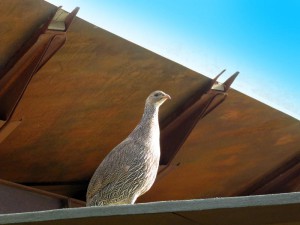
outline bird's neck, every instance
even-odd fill
[[[141,123],[146,124],[152,123],[156,125],[157,123],[158,125],[158,114],[159,108],[153,105],[148,105],[146,104],[144,109],[144,113],[141,120]]]
[[[144,111],[144,113],[140,122],[133,132],[133,135],[138,135],[140,139],[141,138],[156,140],[159,140],[159,136],[160,130],[159,131],[158,112],[159,111],[158,107],[146,105]]]

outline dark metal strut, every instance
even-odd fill
[[[29,84],[33,76],[64,44],[66,41],[66,32],[80,8],[76,8],[69,14],[65,12],[60,7],[53,11],[47,20],[15,54],[8,62],[3,70],[0,74],[0,143],[5,139],[20,122],[22,120],[16,121],[11,121],[12,116],[25,91]]]
[[[235,73],[223,83],[216,82],[217,80],[225,71],[224,69],[217,77],[210,82],[204,85],[205,86],[198,91],[200,92],[195,94],[190,98],[188,103],[183,103],[181,107],[177,110],[176,115],[172,117],[172,120],[162,122],[161,129],[161,154],[160,165],[166,168],[170,163],[182,146],[190,134],[197,123],[218,106],[225,100],[227,96],[227,92],[235,79],[238,76],[239,72]],[[161,173],[164,170],[160,170]]]

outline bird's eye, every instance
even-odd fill
[[[157,97],[161,94],[158,93],[155,93],[154,96]]]

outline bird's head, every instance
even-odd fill
[[[158,91],[160,90],[156,91],[155,91],[151,93],[148,97],[146,101],[146,104],[156,105],[154,106],[158,107],[164,103],[167,99],[171,99],[171,97],[167,94],[162,91]]]

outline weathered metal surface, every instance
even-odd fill
[[[1,23],[0,30],[1,35],[0,56],[0,69],[2,76],[6,72],[3,67],[9,68],[7,65],[13,57],[17,51],[17,50],[21,48],[24,43],[31,38],[33,33],[40,28],[41,25],[56,11],[56,7],[49,8],[49,6],[42,1],[36,1],[24,0],[21,5],[21,1],[0,0],[0,7],[1,11],[0,18]]]
[[[67,22],[61,21],[67,23],[66,28],[62,31],[54,31],[49,29],[49,25],[54,21],[55,13],[54,9],[49,17],[37,31],[33,34],[31,38],[24,43],[21,48],[17,50],[15,54],[9,59],[0,76],[0,120],[4,122],[0,127],[0,141],[3,141],[12,131],[10,123],[11,117],[23,95],[33,76],[62,46],[66,40],[66,31],[78,11],[78,7],[65,19]]]
[[[170,115],[168,117],[163,123],[161,127],[161,146],[162,152],[160,161],[160,165],[169,165],[176,154],[184,143],[187,138],[200,119],[204,118],[211,111],[224,101],[227,95],[227,91],[231,84],[238,74],[238,72],[233,75],[223,84],[217,84],[220,86],[226,86],[226,88],[221,88],[223,90],[213,89],[217,82],[217,78],[225,71],[222,71],[214,80],[203,87],[199,89],[198,93],[194,94],[187,99]]]
[[[165,176],[161,176],[154,185],[151,190],[139,199],[140,202],[163,200],[197,198],[202,198],[220,196],[234,196],[258,181],[275,169],[284,164],[299,153],[300,136],[298,135],[300,131],[300,122],[272,108],[234,90],[229,91],[230,98],[227,98],[226,102],[220,106],[204,119],[199,122],[168,168],[171,171]],[[299,188],[296,183],[290,185],[289,191],[297,191]]]
[[[162,121],[167,113],[171,111],[192,93],[202,87],[204,83],[211,80],[196,73],[107,32],[77,18],[69,30],[67,43],[33,78],[31,83],[14,115],[14,118],[24,118],[21,125],[1,143],[1,164],[7,168],[6,172],[0,172],[1,177],[18,182],[56,182],[88,180],[103,157],[121,140],[131,131],[138,122],[142,114],[145,100],[149,93],[158,88],[172,94],[175,100],[169,103],[161,112]],[[23,162],[15,166],[12,161],[17,160]]]
[[[241,196],[268,193],[284,193],[291,192],[300,191],[300,178],[299,180],[300,172],[300,152],[290,159],[278,166],[268,173],[258,179],[251,184],[249,186],[237,191],[235,195]]]
[[[173,99],[161,108],[160,119],[162,125],[166,123],[179,106],[196,96],[211,79],[157,55],[80,19],[76,18],[68,32],[68,41],[64,47],[34,76],[13,117],[14,121],[23,118],[21,122],[0,145],[0,166],[5,169],[0,170],[0,177],[11,181],[30,184],[50,190],[53,182],[53,191],[72,197],[84,198],[83,184],[88,182],[96,167],[110,150],[128,135],[138,122],[142,114],[145,99],[152,90],[160,89],[170,94]],[[158,178],[151,190],[139,199],[139,202],[178,199],[186,199],[221,196],[230,196],[252,184],[271,171],[284,163],[300,151],[300,125],[298,121],[253,99],[234,90],[229,90],[226,101],[197,124],[168,168],[168,172]],[[0,0],[0,20],[4,18],[8,25],[0,28],[0,42],[8,42],[7,46],[0,46],[0,66],[10,57],[10,50],[20,45],[39,23],[54,7],[44,1],[24,0],[22,5],[18,0]],[[81,192],[72,191],[73,184],[77,188],[80,183]],[[16,29],[7,31],[13,24]],[[290,191],[297,186],[291,184]]]

